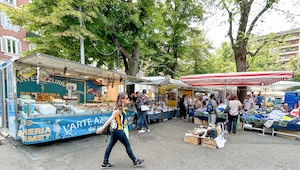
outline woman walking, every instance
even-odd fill
[[[131,149],[129,141],[124,131],[123,130],[126,123],[126,113],[124,109],[125,104],[129,103],[128,96],[124,93],[119,93],[116,104],[116,106],[110,118],[106,121],[104,125],[96,130],[96,134],[101,134],[110,123],[112,128],[110,142],[106,149],[106,150],[103,163],[101,167],[102,168],[111,168],[115,166],[109,163],[109,157],[112,149],[118,140],[119,141],[126,147],[127,154],[133,162],[134,167],[135,166],[142,165],[145,161],[141,159],[137,159],[134,155]]]

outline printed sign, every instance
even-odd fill
[[[25,118],[21,116],[21,121],[18,128],[18,139],[22,141],[25,144],[34,144],[41,143],[58,140],[63,139],[91,134],[95,133],[97,128],[101,127],[108,120],[112,113],[108,113],[106,114],[100,114],[81,116],[70,116],[54,117],[32,118]],[[126,117],[134,117],[134,112],[128,112]]]

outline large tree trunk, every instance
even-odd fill
[[[135,47],[132,54],[128,59],[129,63],[129,67],[125,70],[127,75],[136,76],[136,74],[137,74],[139,70],[138,65],[139,67],[140,55],[140,48],[139,44],[135,43]]]
[[[236,68],[237,72],[245,72],[247,71],[246,62],[246,49],[240,49],[240,51],[244,51],[245,52],[235,53],[236,64]],[[247,87],[245,86],[238,86],[237,89],[237,95],[238,97],[241,102],[246,98],[247,92]]]
[[[123,48],[121,44],[119,42],[116,36],[114,34],[112,37],[114,43],[118,48],[121,53],[123,60],[125,68],[125,71],[127,75],[136,76],[136,75],[138,72],[138,67],[140,59],[140,45],[137,43],[136,42],[133,44],[134,48],[131,54]],[[114,30],[114,28],[111,29]]]

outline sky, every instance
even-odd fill
[[[260,35],[269,34],[267,33],[275,32],[286,31],[291,29],[300,28],[300,11],[296,8],[300,6],[300,2],[295,2],[298,0],[281,0],[279,4],[274,7],[281,10],[288,11],[294,14],[294,18],[291,22],[290,16],[288,20],[286,17],[288,15],[283,15],[283,13],[274,10],[267,12],[262,16],[263,22],[258,22],[257,26],[253,29],[252,33]],[[215,11],[215,16],[208,19],[202,26],[207,37],[212,43],[215,48],[221,47],[221,43],[225,41],[229,42],[229,37],[225,37],[228,31],[229,25],[226,21],[228,16],[227,17],[227,12],[224,17],[220,11]],[[254,12],[260,9],[256,7],[260,5],[257,2],[252,9]]]

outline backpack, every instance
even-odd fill
[[[209,113],[213,111],[213,107],[211,103],[211,101],[209,101],[206,107],[206,111]]]

